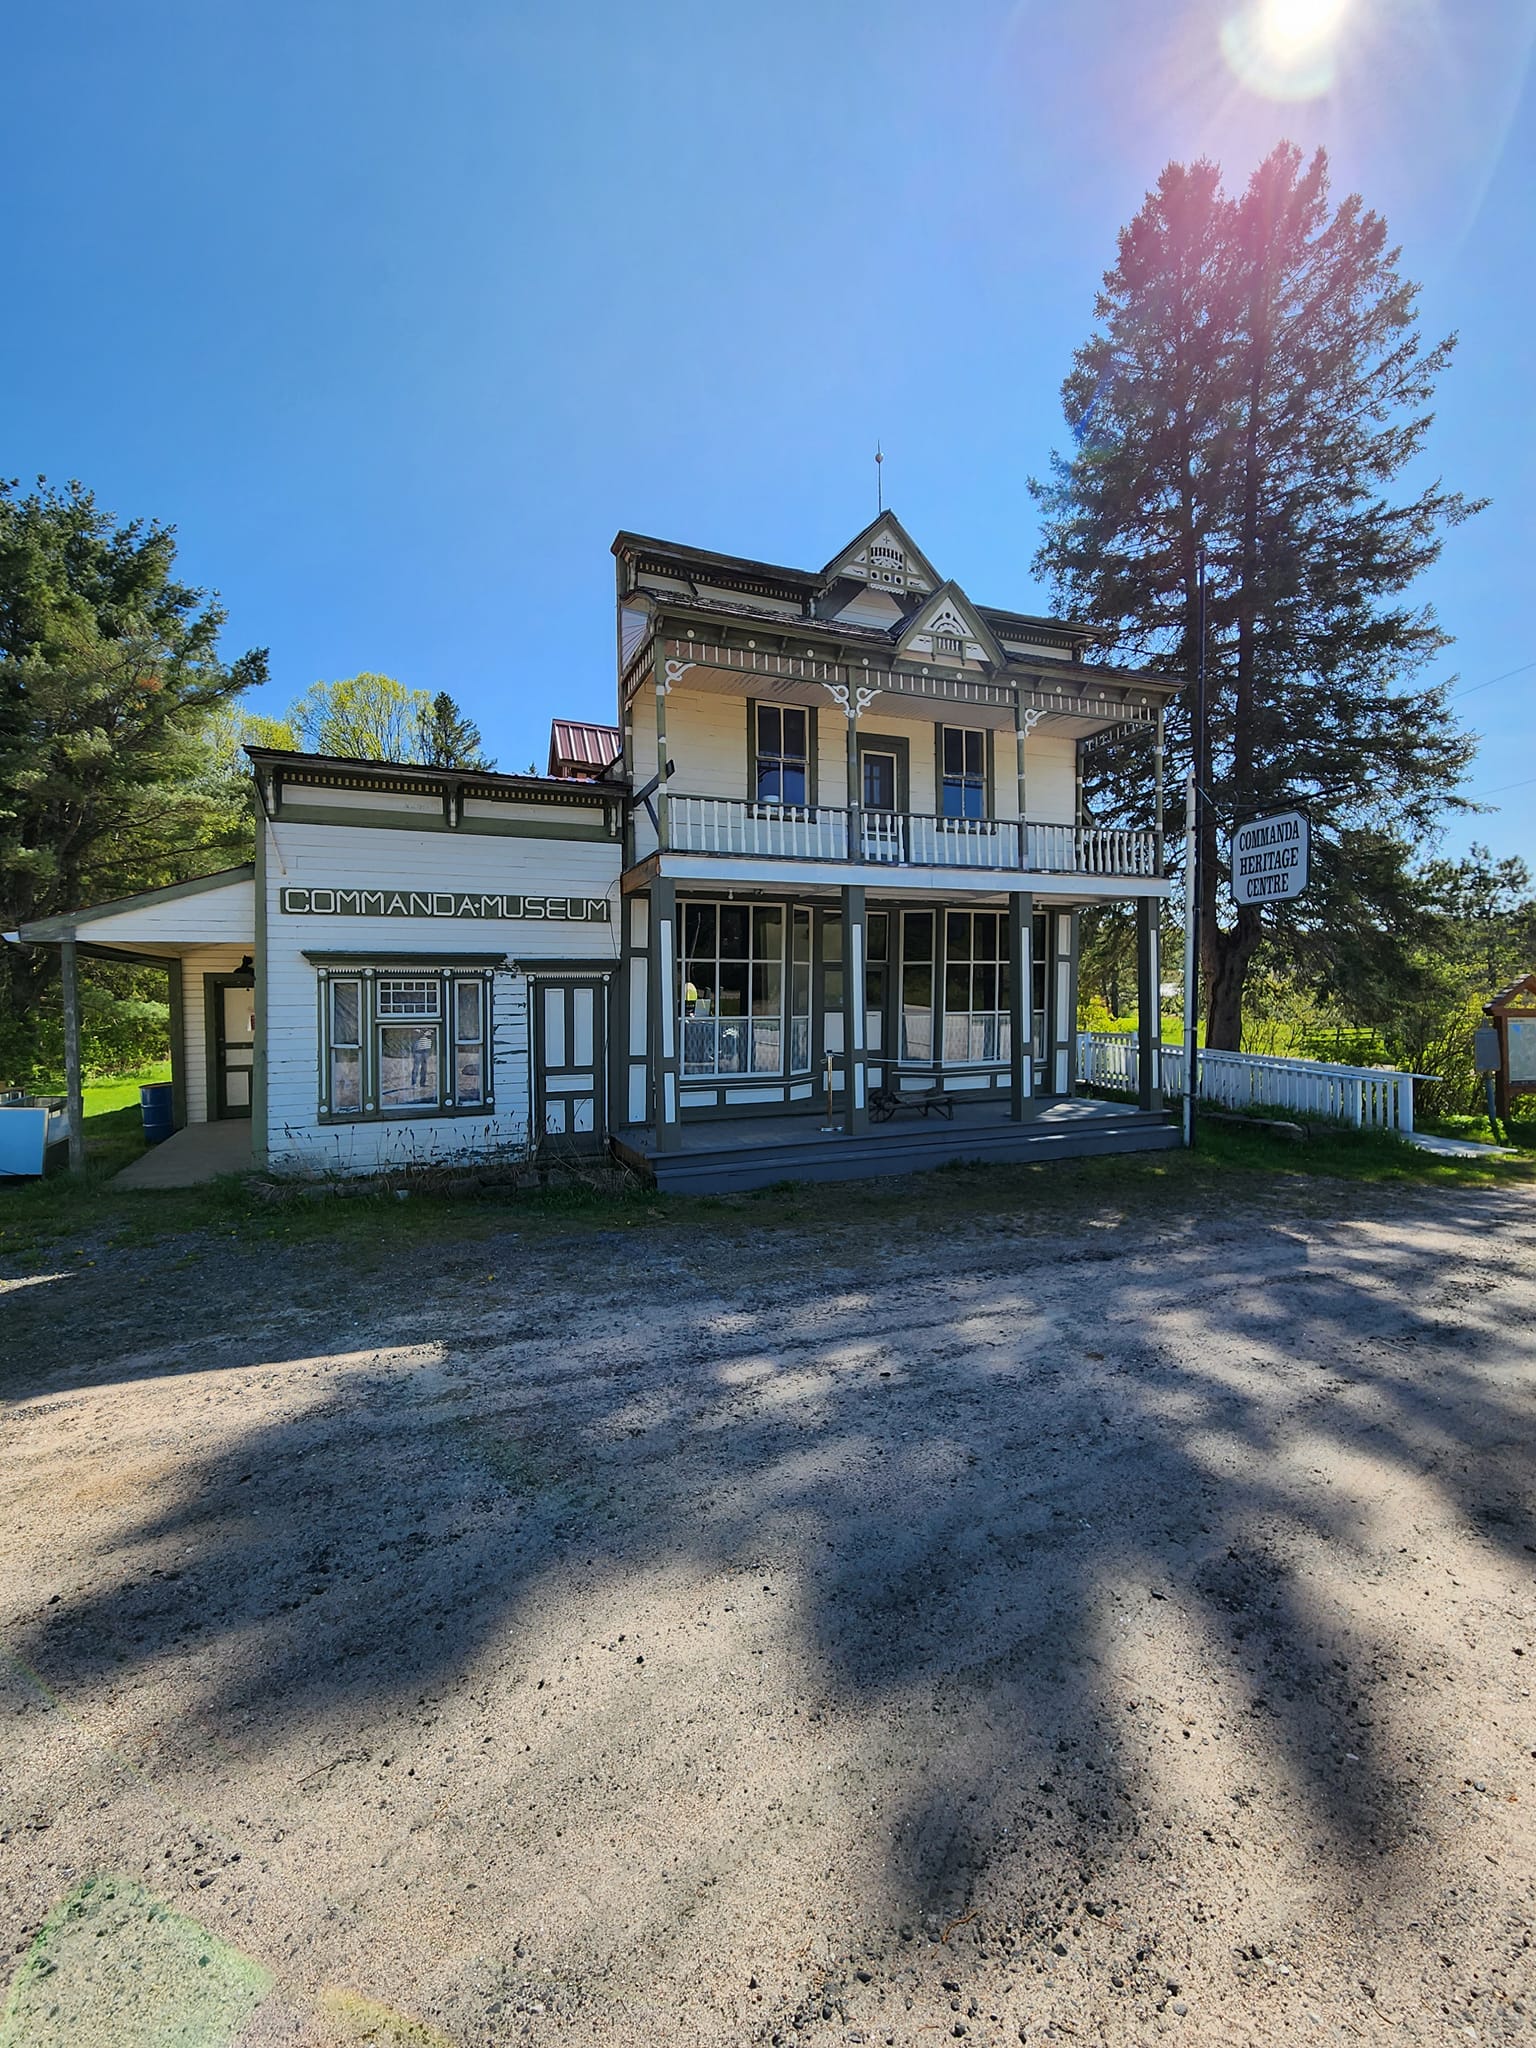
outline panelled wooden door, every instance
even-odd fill
[[[601,1151],[605,1142],[605,1017],[607,986],[601,979],[538,979],[534,984],[535,1116],[542,1143],[550,1150]]]
[[[210,1089],[209,1114],[216,1119],[249,1118],[252,1113],[252,1078],[254,1063],[254,977],[249,974],[204,976],[209,1019]]]

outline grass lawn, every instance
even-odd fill
[[[1216,1177],[1281,1174],[1429,1186],[1476,1187],[1536,1182],[1536,1151],[1516,1159],[1456,1160],[1423,1153],[1388,1135],[1341,1130],[1302,1145],[1228,1124],[1202,1126],[1196,1151],[1088,1159],[1044,1165],[954,1165],[928,1175],[829,1185],[783,1182],[755,1193],[704,1197],[661,1196],[635,1182],[592,1188],[576,1186],[468,1201],[414,1191],[404,1201],[391,1191],[343,1200],[269,1204],[258,1199],[236,1175],[197,1189],[153,1192],[115,1189],[111,1177],[144,1149],[137,1087],[168,1075],[155,1071],[86,1089],[87,1171],[78,1179],[57,1168],[44,1179],[0,1186],[0,1256],[28,1262],[65,1238],[102,1234],[113,1243],[143,1243],[209,1231],[253,1240],[346,1242],[365,1258],[389,1259],[422,1240],[467,1240],[516,1226],[533,1234],[690,1223],[720,1231],[733,1220],[754,1230],[896,1216],[939,1200],[948,1214],[1048,1210],[1061,1200],[1154,1201]]]

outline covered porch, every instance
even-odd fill
[[[1177,1148],[1181,1138],[1174,1116],[1080,1097],[1032,1099],[1017,1116],[1006,1102],[954,1100],[952,1117],[904,1107],[892,1120],[851,1130],[821,1114],[717,1120],[684,1125],[669,1142],[659,1142],[655,1125],[631,1125],[614,1132],[613,1155],[665,1192],[703,1194],[753,1190],[785,1181],[837,1181],[920,1172],[958,1163],[1038,1163],[1104,1153],[1126,1153]]]

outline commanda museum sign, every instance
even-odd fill
[[[398,890],[284,885],[279,892],[280,910],[287,915],[498,921],[610,922],[611,914],[609,899],[479,892]]]

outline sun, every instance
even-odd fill
[[[1352,0],[1248,0],[1222,23],[1221,43],[1231,69],[1246,86],[1265,97],[1280,100],[1305,100],[1331,91],[1336,79],[1338,53],[1345,36]]]
[[[1312,54],[1336,34],[1345,12],[1346,0],[1264,0],[1259,13],[1258,34],[1275,58],[1292,61]]]

